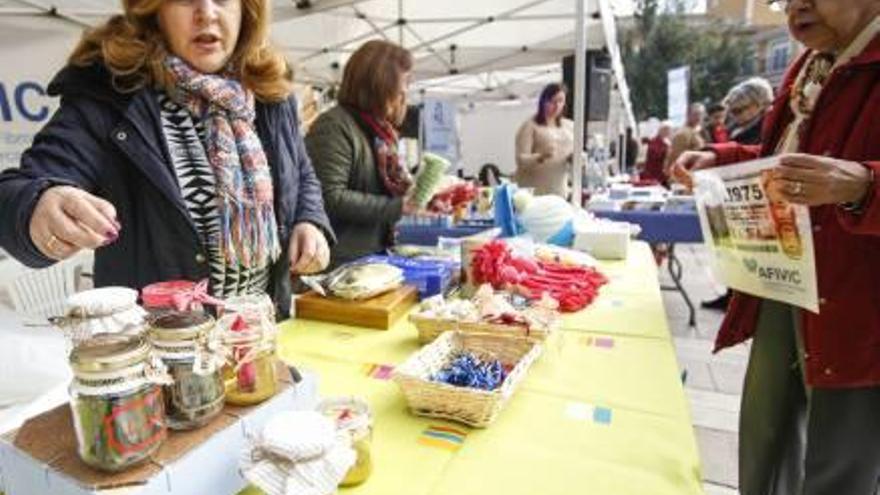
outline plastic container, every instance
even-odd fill
[[[608,260],[622,260],[627,258],[630,244],[631,233],[628,224],[600,221],[586,224],[575,224],[573,248],[586,252],[599,259]]]
[[[453,273],[460,268],[456,262],[433,259],[416,259],[392,255],[372,255],[361,259],[357,262],[386,263],[401,269],[404,273],[405,283],[417,288],[421,298],[424,298],[443,293],[448,289],[453,279]]]

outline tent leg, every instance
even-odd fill
[[[583,155],[585,132],[585,115],[586,39],[586,27],[585,6],[586,0],[575,0],[575,49],[574,100],[574,150],[572,164],[572,191],[571,200],[573,204],[579,207],[583,206],[582,197],[582,186],[584,163]]]

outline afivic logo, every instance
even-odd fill
[[[0,82],[0,122],[8,123],[18,120],[24,120],[30,122],[43,122],[49,117],[49,107],[46,102],[47,98],[45,87],[38,83],[31,80],[12,84]]]
[[[748,273],[757,274],[758,278],[765,281],[775,283],[780,283],[798,286],[802,284],[802,277],[800,271],[794,268],[785,268],[770,266],[761,266],[755,258],[746,258],[742,261]]]

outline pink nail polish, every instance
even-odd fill
[[[119,235],[117,231],[109,231],[105,233],[105,237],[107,241],[112,242],[118,239]]]

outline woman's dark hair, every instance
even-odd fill
[[[534,118],[535,122],[540,125],[547,125],[546,104],[560,92],[567,92],[567,87],[561,83],[550,83],[542,91],[538,103],[538,110]],[[561,117],[558,117],[556,123],[558,124]]]
[[[480,169],[478,173],[478,180],[481,186],[486,187],[495,185],[500,184],[501,180],[501,173],[499,168],[495,164],[491,163],[485,163]],[[490,184],[489,180],[490,175],[495,178],[495,184]]]
[[[719,103],[714,103],[708,107],[707,112],[709,115],[722,111],[726,110],[726,108],[723,104]]]

